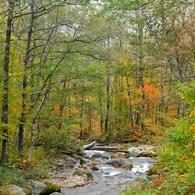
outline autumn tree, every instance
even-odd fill
[[[9,72],[10,60],[11,40],[12,28],[12,24],[14,9],[15,4],[14,1],[10,1],[8,2],[7,15],[8,15],[7,20],[7,25],[6,30],[4,55],[3,68],[3,91],[2,110],[2,122],[3,124],[1,128],[2,128],[2,149],[1,164],[5,166],[8,162],[8,149],[9,129],[9,123],[8,116],[9,110],[8,112],[9,104],[9,95],[8,97],[9,91]]]

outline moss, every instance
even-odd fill
[[[42,195],[48,195],[54,192],[61,192],[61,189],[60,188],[57,184],[51,183],[50,182],[44,191],[39,194]]]
[[[25,188],[23,188],[23,190],[26,195],[30,195],[30,193],[31,193],[29,189]]]
[[[157,167],[153,166],[155,167],[151,167],[147,172],[147,175],[150,176],[156,174],[158,174],[158,170]]]

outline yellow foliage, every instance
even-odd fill
[[[195,124],[192,124],[191,128],[190,126],[190,130],[194,133],[195,133]]]

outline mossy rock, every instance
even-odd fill
[[[29,189],[25,188],[23,188],[23,190],[26,195],[30,195],[31,191]]]
[[[76,170],[73,174],[73,176],[77,175],[80,176],[87,175],[87,180],[89,181],[90,180],[94,180],[94,178],[91,172],[92,171],[87,170],[83,170],[80,169]]]
[[[152,167],[147,171],[147,175],[149,176],[158,174],[159,171],[157,167],[154,166]]]
[[[123,157],[124,158],[129,158],[134,156],[130,153],[125,153]]]
[[[61,192],[61,188],[56,184],[53,183],[49,183],[46,188],[47,189],[45,189],[39,194],[42,195],[48,195],[54,192]]]

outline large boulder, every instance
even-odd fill
[[[61,190],[59,186],[53,183],[49,183],[47,186],[39,195],[50,195],[52,193],[57,192],[61,192]]]
[[[113,167],[117,168],[123,166],[125,164],[121,159],[115,158],[113,159],[112,159],[106,162],[106,164],[112,165]]]
[[[2,195],[29,195],[25,193],[23,189],[23,188],[20,187],[15,185],[8,185],[8,186],[1,190],[0,193]]]
[[[32,180],[31,183],[31,195],[50,195],[52,193],[57,192],[61,192],[61,190],[59,186],[53,183],[47,183],[47,186],[45,183],[38,181],[36,181]]]
[[[38,195],[42,192],[47,188],[47,185],[44,183],[39,181],[35,181],[33,180],[29,183],[31,183],[31,195]]]

